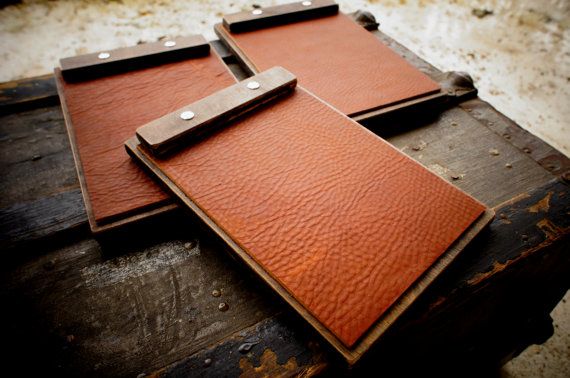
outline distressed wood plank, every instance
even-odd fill
[[[498,135],[483,126],[466,112],[458,108],[452,108],[440,114],[436,114],[430,123],[423,123],[409,119],[400,120],[401,124],[391,130],[405,130],[398,134],[389,134],[383,126],[376,130],[374,125],[369,126],[396,147],[444,178],[489,206],[493,207],[524,192],[540,186],[554,178],[530,157],[520,153],[520,151]]]
[[[41,108],[20,113],[7,115],[0,118],[0,194],[0,208],[12,205],[16,203],[28,202],[79,188],[67,135],[63,122],[63,117],[59,107],[54,106],[46,108]]]
[[[533,136],[514,122],[496,110],[489,104],[479,99],[474,99],[462,103],[461,108],[469,112],[472,116],[498,135],[502,137],[524,154],[528,154],[544,168],[553,174],[558,175],[562,175],[570,171],[570,160],[564,155],[542,140]]]
[[[28,202],[21,202],[8,206],[0,208],[0,249],[9,248],[21,243],[29,242],[43,238],[48,238],[59,233],[70,232],[82,227],[86,224],[87,218],[80,189],[75,189]]]
[[[200,232],[184,218],[166,223],[165,227],[155,234],[148,232],[139,236],[137,241],[128,240],[103,247],[91,238],[48,251],[36,258],[3,266],[0,281],[0,299],[5,303],[11,303],[11,311],[1,314],[2,320],[10,322],[12,331],[6,337],[14,342],[8,358],[13,361],[24,361],[30,353],[45,357],[47,366],[23,365],[17,366],[20,373],[33,372],[36,368],[65,374],[95,376],[135,376],[150,369],[157,369],[193,353],[269,316],[275,312],[268,293],[231,262],[224,254],[224,249]],[[222,301],[228,305],[227,311],[221,311],[217,308]],[[50,335],[35,334],[35,330],[43,330]],[[211,295],[214,289],[222,294],[218,297]],[[40,340],[38,344],[27,341]]]
[[[254,326],[239,332],[226,339],[222,343],[201,351],[188,358],[173,364],[154,373],[155,377],[183,377],[187,376],[218,377],[222,376],[231,377],[242,374],[246,376],[304,376],[309,377],[324,371],[327,365],[324,353],[318,343],[310,334],[292,331],[300,324],[294,319],[288,319],[287,313],[276,317],[269,318],[258,323]]]
[[[2,115],[18,111],[22,111],[43,106],[50,106],[58,104],[57,90],[53,75],[49,74],[47,75],[8,82],[0,83],[0,115]]]

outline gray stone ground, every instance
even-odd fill
[[[440,69],[468,71],[474,78],[481,97],[511,118],[564,153],[570,156],[570,0],[453,0],[337,0],[345,12],[363,9],[371,11],[380,21],[382,30]],[[0,82],[48,73],[57,65],[59,58],[135,44],[140,41],[154,41],[162,37],[201,33],[211,40],[215,37],[211,27],[225,13],[251,9],[253,4],[265,6],[289,1],[273,0],[237,0],[219,1],[191,0],[106,0],[60,1],[30,0],[21,4],[0,9]],[[555,335],[543,345],[529,347],[523,354],[506,365],[500,373],[505,377],[570,377],[570,298],[569,294],[552,313],[555,323]]]

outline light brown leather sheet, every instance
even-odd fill
[[[124,149],[124,141],[132,136],[138,127],[236,82],[216,53],[212,50],[209,56],[190,59],[88,81],[68,83],[57,73],[57,79],[67,108],[68,126],[72,134],[72,139],[79,156],[80,172],[84,178],[84,194],[91,224],[99,225],[155,207],[168,199],[168,195],[134,164]]]
[[[358,25],[347,16],[339,12],[339,14],[306,21],[239,33],[231,33],[225,29],[224,33],[250,61],[258,72],[277,66],[281,66],[295,74],[299,80],[299,84],[343,113],[352,116],[437,92],[441,89],[438,84],[414,67],[377,39],[374,35]]]
[[[154,158],[138,146],[152,170],[160,171],[159,178],[176,186],[175,193],[197,205],[201,212],[246,253],[346,346],[351,347],[486,209],[483,205],[425,168],[355,122],[299,87],[292,95],[276,101],[167,158]]]

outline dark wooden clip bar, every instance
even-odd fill
[[[337,14],[339,9],[338,4],[331,0],[307,0],[293,3],[263,8],[258,8],[251,11],[234,13],[224,16],[223,21],[223,25],[231,32],[237,33],[252,30],[265,28],[288,23],[297,22],[330,15]]]
[[[66,58],[60,60],[62,76],[67,81],[76,81],[92,79],[98,77],[111,75],[131,70],[144,68],[194,57],[207,56],[210,51],[210,45],[202,35],[190,36],[150,43],[141,44],[134,46]]]
[[[152,154],[159,156],[171,151],[190,139],[200,136],[206,132],[216,128],[278,97],[290,92],[295,88],[297,81],[296,76],[281,67],[274,67],[202,99],[194,103],[142,126],[137,129],[136,135],[141,144]]]

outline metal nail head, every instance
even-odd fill
[[[166,47],[172,47],[176,46],[176,42],[174,41],[169,40],[164,43],[165,48]]]
[[[227,303],[223,302],[218,305],[219,312],[220,311],[224,312],[227,311],[229,309],[229,305]]]
[[[194,112],[190,111],[185,111],[180,114],[180,118],[184,120],[190,120],[194,118],[195,114]]]
[[[253,15],[260,15],[264,12],[260,9],[254,9],[252,12]]]
[[[110,53],[106,52],[101,52],[98,56],[99,59],[106,59],[110,57]]]
[[[308,6],[312,5],[312,2],[310,1],[303,1],[301,4],[304,6]]]
[[[250,90],[255,90],[259,88],[260,88],[260,83],[256,81],[251,81],[247,83],[247,88],[252,89]]]

